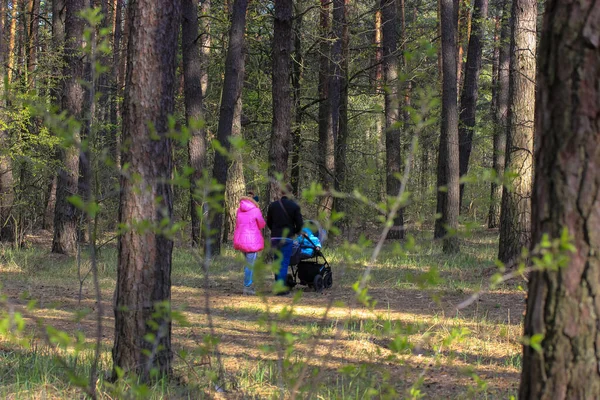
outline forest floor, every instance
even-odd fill
[[[321,293],[297,286],[290,297],[242,295],[242,260],[231,249],[210,265],[209,289],[205,291],[203,271],[191,249],[174,249],[172,305],[181,317],[173,322],[174,371],[177,383],[159,382],[147,393],[132,385],[117,390],[104,380],[111,369],[110,351],[114,333],[112,300],[116,276],[116,247],[104,246],[98,257],[103,310],[103,348],[99,384],[100,398],[121,398],[124,391],[142,398],[220,398],[233,399],[278,397],[283,386],[286,399],[301,375],[299,398],[340,399],[372,398],[483,399],[507,399],[517,393],[521,363],[522,314],[524,310],[524,279],[519,279],[488,291],[489,279],[496,270],[494,263],[497,246],[497,233],[481,229],[463,239],[461,253],[454,256],[442,255],[441,244],[432,242],[430,231],[417,234],[415,247],[402,252],[389,244],[372,267],[368,293],[377,303],[372,309],[358,304],[352,286],[362,276],[371,256],[372,245],[347,247],[339,245],[323,249],[334,273],[334,287]],[[81,311],[97,309],[91,276],[87,276],[80,286],[75,259],[49,254],[48,232],[31,238],[29,249],[0,248],[0,277],[4,316],[17,312],[23,315],[26,325],[17,344],[0,326],[0,397],[9,399],[74,398],[82,396],[74,381],[69,381],[68,368],[83,376],[89,371],[91,352],[86,350],[77,355],[72,348],[62,350],[49,342],[46,325],[65,331],[72,338],[79,329],[91,343],[96,333],[95,314]],[[215,393],[215,385],[209,382],[218,368],[218,353],[222,361],[226,377],[224,393]],[[481,289],[481,297],[466,309],[458,310],[457,305]],[[215,350],[205,340],[210,333],[209,315],[213,326],[212,334],[220,340]],[[81,263],[84,274],[89,268],[89,259]]]

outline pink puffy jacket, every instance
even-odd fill
[[[265,222],[263,218],[262,213],[257,203],[252,199],[248,197],[242,197],[239,207],[237,211],[236,222],[234,233],[234,248],[245,253],[256,252],[263,250],[264,246],[264,241],[261,230],[266,226]]]

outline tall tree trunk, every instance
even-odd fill
[[[184,89],[184,97],[187,122],[191,136],[188,142],[188,152],[190,165],[194,170],[190,177],[191,181],[190,190],[191,231],[192,246],[199,246],[201,235],[200,217],[202,212],[201,208],[200,197],[196,195],[197,182],[201,179],[204,172],[206,156],[206,133],[200,122],[204,119],[202,81],[202,62],[200,50],[201,44],[198,38],[199,32],[198,9],[198,0],[182,0],[183,15],[182,20],[182,38]]]
[[[406,74],[408,74],[409,67],[408,66],[407,46],[408,37],[406,25],[405,0],[400,0],[401,35],[400,38],[402,57],[402,66]],[[404,99],[403,108],[403,125],[405,130],[408,130],[411,121],[410,120],[409,108],[411,107],[411,102],[412,82],[410,79],[406,79],[403,83],[403,95]],[[410,141],[406,140],[404,144],[404,150],[408,150]]]
[[[384,78],[385,124],[386,172],[386,192],[389,197],[394,198],[398,195],[401,186],[401,182],[398,177],[401,172],[401,149],[400,130],[397,126],[400,122],[400,103],[398,73],[399,63],[399,57],[397,47],[399,37],[397,9],[396,0],[381,0],[382,19],[383,67]],[[394,219],[393,226],[388,235],[387,239],[400,239],[404,238],[403,221],[403,211],[401,208]]]
[[[28,29],[28,35],[27,74],[28,87],[32,88],[34,83],[33,78],[36,66],[36,62],[38,41],[39,24],[40,4],[40,0],[29,0],[28,5],[28,10],[29,16],[28,20],[29,24]]]
[[[61,166],[58,173],[54,222],[54,234],[52,248],[52,253],[75,254],[77,238],[77,209],[69,202],[68,197],[78,194],[79,156],[80,128],[75,127],[72,133],[73,140],[75,144],[58,150]],[[65,55],[64,59],[65,67],[64,73],[65,79],[63,86],[61,105],[68,115],[82,122],[83,108],[85,91],[81,82],[84,76],[84,65],[81,50],[83,37],[84,21],[79,14],[85,8],[84,0],[66,0],[65,29]]]
[[[202,61],[201,68],[201,84],[203,96],[206,96],[208,85],[208,66],[211,42],[210,25],[210,18],[211,0],[201,0],[201,10],[202,18],[199,22],[202,30],[200,41],[201,41],[201,57]]]
[[[290,83],[292,40],[292,22],[293,0],[282,0],[275,3],[274,34],[272,52],[273,61],[272,72],[272,87],[273,109],[272,131],[269,151],[268,192],[268,200],[271,201],[278,197],[279,187],[275,174],[281,174],[286,180],[288,175],[287,171],[289,151],[289,147],[291,140],[291,102]]]
[[[242,154],[239,149],[233,148],[231,150],[232,162],[229,171],[225,191],[225,226],[222,240],[225,243],[231,240],[231,236],[235,228],[236,214],[242,196],[246,195],[246,189],[243,166]],[[242,96],[239,96],[235,106],[232,130],[231,137],[242,137]]]
[[[329,83],[331,72],[331,65],[330,58],[331,52],[329,27],[330,15],[329,9],[330,1],[326,0],[321,0],[320,6],[319,22],[320,48],[319,71],[319,80],[318,84],[319,92],[319,108],[318,121],[319,143],[319,154],[318,158],[319,166],[319,180],[325,191],[330,190],[333,186],[333,174],[335,167],[335,148],[332,115],[331,109],[332,105],[330,93],[331,88]],[[319,210],[329,214],[332,208],[332,203],[333,199],[328,193],[319,200]]]
[[[508,109],[510,65],[510,33],[511,19],[510,14],[511,0],[503,0],[502,13],[499,43],[497,88],[496,103],[494,111],[493,158],[493,168],[497,177],[502,178],[504,174],[506,145],[506,140]],[[491,187],[490,209],[488,219],[488,228],[498,228],[500,224],[500,215],[503,186],[492,182]]]
[[[244,71],[244,34],[246,22],[246,15],[248,0],[234,0],[231,26],[229,34],[229,44],[225,64],[225,73],[221,99],[217,139],[223,148],[229,151],[230,146],[229,137],[231,136],[236,104],[242,90]],[[210,240],[208,245],[212,254],[219,255],[221,250],[221,241],[223,226],[223,214],[224,198],[220,202],[221,209],[213,211],[213,217]],[[220,185],[225,185],[230,164],[226,156],[216,151],[213,172],[213,176]]]
[[[383,110],[386,104],[380,96],[383,92],[383,60],[382,37],[382,16],[381,7],[377,7],[375,11],[375,26],[374,41],[376,66],[374,70],[375,74],[374,89],[378,105]],[[384,200],[386,196],[385,176],[386,178],[385,170],[382,166],[385,162],[385,147],[384,132],[385,112],[377,112],[375,121],[376,145],[375,166],[377,171],[383,171],[378,174],[378,182],[377,186],[379,189],[378,193],[380,200]]]
[[[294,115],[295,116],[293,132],[293,141],[292,164],[290,181],[294,196],[298,197],[300,194],[300,155],[302,151],[302,139],[301,135],[302,129],[302,118],[303,114],[301,98],[301,85],[303,74],[303,67],[304,59],[302,51],[302,43],[301,36],[303,25],[303,14],[304,10],[299,7],[304,2],[297,2],[295,12],[296,15],[294,19],[295,23],[293,37],[294,35],[294,54],[292,68],[292,79]]]
[[[499,259],[506,264],[513,261],[520,255],[523,247],[528,247],[531,242],[530,232],[531,226],[531,195],[533,175],[534,109],[535,101],[536,47],[536,34],[537,0],[514,0],[512,10],[512,27],[508,123],[505,171],[516,173],[503,192],[502,201],[499,252]]]
[[[172,171],[172,146],[168,134],[169,128],[168,118],[174,109],[176,56],[181,12],[181,0],[137,0],[128,4],[130,24],[126,83],[123,118],[123,142],[129,144],[123,155],[123,163],[128,165],[127,174],[122,174],[119,214],[119,223],[129,228],[119,237],[117,281],[114,306],[115,318],[115,335],[113,351],[113,364],[127,372],[133,372],[144,381],[148,381],[152,368],[163,374],[170,373],[173,354],[171,348],[171,322],[169,314],[171,293],[171,266],[173,241],[161,233],[162,220],[172,218],[173,196],[170,180]],[[148,222],[152,228],[144,227]]]
[[[52,0],[52,48],[55,53],[62,53],[65,39],[65,15],[66,13],[65,0]],[[54,216],[56,204],[57,184],[57,174],[48,175],[45,209],[43,224],[44,229],[54,230]],[[61,81],[57,80],[51,87],[50,94],[52,104],[59,108],[61,105],[61,95],[62,89]],[[62,70],[59,65],[53,72],[57,77],[62,75]],[[55,151],[55,157],[60,160],[60,149]]]
[[[536,111],[536,155],[532,215],[532,244],[540,244],[545,234],[554,239],[561,237],[564,229],[568,230],[574,249],[565,267],[535,272],[530,277],[525,320],[525,336],[542,335],[540,352],[529,346],[523,346],[523,367],[518,399],[530,400],[600,399],[600,375],[598,371],[598,339],[600,335],[600,306],[597,295],[600,284],[600,237],[597,232],[600,221],[600,67],[600,14],[597,2],[583,1],[549,0],[546,5],[540,49]],[[529,9],[532,5],[519,2],[523,9]],[[523,22],[523,16],[516,12],[515,19]]]
[[[442,215],[436,220],[435,237],[444,239],[443,247],[444,253],[455,253],[459,251],[459,242],[456,232],[458,228],[459,202],[459,169],[458,126],[456,63],[456,20],[454,16],[454,9],[452,0],[441,0],[442,57],[443,69],[442,118],[438,159],[437,198],[437,213]],[[445,190],[441,190],[444,186]]]
[[[7,149],[9,149],[9,135],[6,129],[0,129],[0,160],[0,241],[14,241],[14,228],[11,222],[11,214],[14,198],[12,164]],[[3,15],[8,11],[3,0],[0,7],[0,15],[2,19],[0,22],[0,77],[2,80],[0,94],[2,97],[0,115],[4,114],[6,104],[6,100],[5,96],[7,88],[4,87],[4,79],[7,74],[5,67],[7,46],[5,41],[6,35],[6,26]]]
[[[465,78],[463,68],[465,63],[463,63],[464,57],[464,51],[465,43],[469,42],[470,33],[471,15],[470,6],[471,0],[454,0],[455,12],[455,17],[457,20],[457,85],[459,92]],[[459,103],[461,107],[463,106]]]
[[[340,10],[336,13],[334,9],[334,27],[337,24],[341,25],[340,35],[341,53],[339,62],[340,98],[339,104],[338,125],[335,159],[335,191],[342,192],[346,190],[346,162],[348,133],[348,63],[349,37],[347,16],[348,12],[348,0],[342,0],[339,6]],[[338,212],[344,212],[344,200],[341,198],[336,198],[334,202],[334,209]],[[336,22],[337,18],[341,21]]]
[[[466,60],[464,82],[460,102],[459,129],[459,159],[460,177],[467,175],[470,157],[472,149],[473,138],[476,120],[476,112],[478,96],[479,77],[481,69],[484,29],[487,20],[488,4],[488,0],[475,0],[473,14],[473,27],[469,41]],[[462,209],[463,196],[464,194],[464,184],[460,184],[460,198],[459,202]]]
[[[54,210],[56,202],[56,194],[57,176],[54,174],[52,174],[49,179],[47,185],[45,197],[45,208],[44,216],[42,224],[43,229],[52,230],[53,228],[53,222]]]
[[[24,0],[13,0],[12,5],[10,12],[11,19],[10,30],[10,36],[7,53],[8,53],[7,78],[9,83],[12,83],[12,78],[14,73],[15,67],[15,48],[17,36],[17,22],[19,6],[19,2]]]
[[[113,24],[113,56],[111,68],[110,87],[110,123],[111,129],[109,135],[109,142],[112,148],[110,153],[114,160],[117,168],[120,168],[120,142],[118,125],[121,114],[121,105],[119,99],[121,96],[121,89],[123,80],[120,67],[121,59],[122,28],[123,0],[113,0],[114,13]]]

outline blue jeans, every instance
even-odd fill
[[[254,252],[252,253],[245,253],[244,252],[246,261],[244,277],[244,286],[247,287],[251,287],[253,283],[253,267],[257,257],[258,252]]]
[[[280,268],[276,280],[281,281],[285,284],[287,279],[288,268],[290,263],[290,259],[292,254],[293,246],[294,241],[289,238],[272,238],[271,243],[272,247],[277,250],[275,262],[280,263]]]

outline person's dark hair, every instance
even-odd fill
[[[255,194],[253,190],[248,190],[247,192],[247,196],[252,198],[254,201],[259,202],[259,196]]]
[[[292,184],[287,183],[286,185],[280,186],[281,196],[291,196],[293,193],[293,189],[291,185]]]

